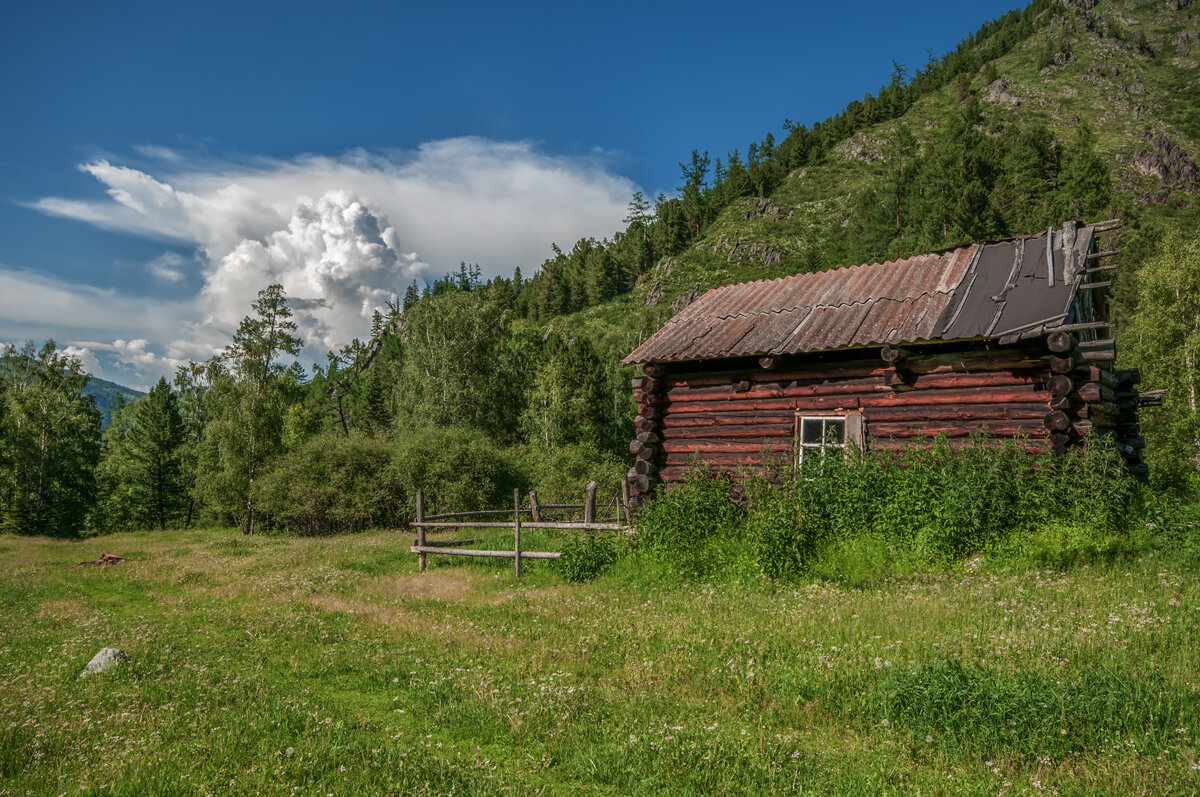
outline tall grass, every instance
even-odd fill
[[[650,579],[631,556],[588,585],[570,585],[548,562],[530,562],[517,582],[508,563],[436,558],[419,574],[405,534],[371,532],[327,537],[242,537],[234,528],[121,534],[77,542],[0,538],[8,557],[0,588],[0,795],[149,794],[749,794],[1194,794],[1200,789],[1198,672],[1200,581],[1168,551],[1066,570],[961,568],[882,580],[866,590],[809,579],[791,583],[683,583]],[[80,669],[103,645],[123,648],[131,660],[115,670],[80,681]],[[117,567],[73,567],[102,551],[133,557]],[[713,516],[753,512],[712,503]]]
[[[639,531],[649,551],[685,576],[708,576],[729,568],[743,573],[748,557],[757,571],[772,579],[789,579],[808,572],[836,579],[867,579],[916,566],[941,565],[983,552],[1041,556],[1056,562],[1121,550],[1139,514],[1142,497],[1138,483],[1126,475],[1117,453],[1097,445],[1062,456],[1026,452],[1017,442],[998,443],[979,438],[956,450],[942,437],[905,450],[810,458],[801,470],[780,463],[751,474],[733,474],[699,466],[653,501],[639,519]]]

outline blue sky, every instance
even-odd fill
[[[486,274],[533,271],[558,243],[615,232],[632,191],[673,193],[683,161],[694,147],[719,156],[781,130],[784,118],[812,124],[887,81],[894,60],[914,69],[950,48],[982,23],[1016,6],[1012,2],[848,3],[439,3],[147,3],[24,3],[6,7],[0,41],[0,341],[53,337],[101,377],[144,386],[189,358],[201,359],[221,348],[260,287],[281,280],[298,308],[308,362],[368,331],[370,310],[412,281],[452,271],[460,260],[479,263]]]

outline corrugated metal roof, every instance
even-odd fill
[[[1069,313],[1091,244],[1093,229],[1068,224],[1064,229],[996,242],[970,245],[896,261],[738,284],[711,290],[682,310],[624,360],[624,364],[651,361],[663,362],[774,354],[787,354],[920,341],[999,337],[1061,320]]]

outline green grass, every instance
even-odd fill
[[[1191,562],[1161,552],[1062,571],[972,561],[859,588],[816,582],[774,586],[667,583],[635,555],[589,586],[565,585],[547,562],[528,562],[523,581],[513,581],[510,563],[430,557],[430,571],[418,575],[407,531],[325,539],[242,538],[230,529],[119,535],[77,542],[8,538],[0,598],[0,794],[577,794],[841,794],[1060,793],[1188,794],[1200,789],[1196,750],[1200,727],[1200,589]],[[104,645],[124,648],[132,661],[118,669],[80,682],[77,672]],[[137,553],[140,560],[106,568],[73,566],[102,553]]]

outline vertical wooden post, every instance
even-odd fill
[[[629,510],[630,496],[628,480],[623,478],[620,482],[621,494],[621,504],[624,510],[625,525],[631,525],[629,518]],[[621,514],[619,510],[618,515],[618,520],[620,520]]]
[[[584,514],[584,523],[595,523],[595,501],[597,486],[597,482],[593,481],[586,486],[586,496]]]
[[[521,542],[520,535],[521,531],[520,516],[520,509],[519,488],[514,488],[514,567],[515,577],[519,579],[521,572]]]
[[[529,501],[532,521],[535,523],[541,523],[540,512],[540,505],[538,501],[536,490],[531,490],[529,494]]]
[[[418,547],[425,547],[425,528],[423,524],[424,519],[423,496],[422,488],[418,488],[416,494],[415,503],[415,507],[417,527],[417,539]],[[419,572],[424,572],[426,568],[426,553],[422,551],[418,553],[419,559]]]

